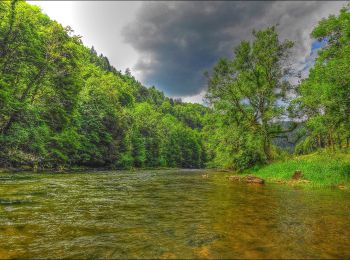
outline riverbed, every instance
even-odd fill
[[[274,184],[260,185],[250,185],[230,182],[225,178],[227,174],[195,170],[166,170],[154,171],[119,172],[115,171],[59,174],[55,173],[0,173],[0,258],[175,258],[350,258],[350,192],[336,189],[295,187]],[[202,174],[208,174],[208,178],[203,178]]]

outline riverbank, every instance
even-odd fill
[[[19,173],[23,172],[32,173],[71,173],[94,172],[103,172],[107,171],[128,172],[153,171],[196,171],[207,170],[205,169],[186,168],[166,167],[154,167],[134,168],[122,169],[107,167],[91,167],[75,166],[71,167],[49,168],[38,168],[34,169],[33,167],[27,166],[21,167],[0,167],[0,173]],[[219,172],[221,170],[216,170]]]
[[[332,153],[324,151],[313,153],[313,154],[298,156],[281,161],[279,161],[263,166],[255,166],[244,172],[246,174],[251,174],[264,179],[268,182],[273,183],[284,183],[294,185],[330,186],[337,187],[343,189],[350,189],[350,153]],[[294,180],[292,177],[296,171],[301,171],[302,177],[298,180]]]
[[[350,152],[334,153],[323,151],[319,151],[319,152],[307,155],[297,156],[287,158],[284,160],[277,161],[267,165],[257,165],[243,172],[243,176],[249,175],[253,175],[258,177],[264,179],[266,183],[273,183],[308,186],[333,187],[350,190]],[[23,172],[52,173],[72,173],[89,172],[114,171],[126,171],[131,172],[165,170],[171,170],[178,171],[191,169],[170,168],[166,167],[146,168],[136,169],[136,168],[125,170],[118,169],[83,167],[75,166],[70,168],[50,169],[40,169],[34,170],[30,167],[16,168],[0,168],[0,173]],[[235,173],[229,170],[217,169],[206,169],[215,172],[222,172],[227,174],[231,173],[234,175]],[[293,176],[296,171],[300,171],[302,176],[298,179],[293,179]]]

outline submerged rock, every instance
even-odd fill
[[[264,179],[251,175],[244,176],[240,176],[234,175],[236,176],[230,176],[229,179],[231,181],[241,182],[250,183],[259,184],[263,184],[265,183]]]

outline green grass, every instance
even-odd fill
[[[257,176],[263,178],[268,182],[284,182],[294,184],[310,184],[316,186],[337,186],[341,185],[350,188],[350,153],[331,153],[323,151],[313,154],[294,157],[287,160],[275,162],[265,166],[256,166],[248,170],[246,173],[252,173]],[[300,182],[292,181],[292,176],[296,170],[302,171],[303,176]]]

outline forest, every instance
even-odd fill
[[[233,59],[221,58],[206,76],[208,88],[205,105],[185,103],[180,100],[167,97],[155,87],[144,87],[128,70],[122,72],[113,67],[105,56],[83,45],[81,36],[75,36],[71,27],[64,27],[41,12],[40,8],[18,0],[0,1],[0,167],[38,170],[45,169],[63,170],[78,167],[118,169],[171,167],[182,168],[224,168],[241,171],[259,165],[264,165],[288,156],[308,154],[323,150],[335,153],[348,151],[350,143],[350,9],[344,7],[339,14],[321,20],[312,32],[311,38],[324,43],[307,78],[300,79],[298,84],[291,84],[289,79],[296,76],[289,62],[294,42],[279,39],[276,27],[272,26],[252,33],[252,41],[244,41],[234,47]]]

